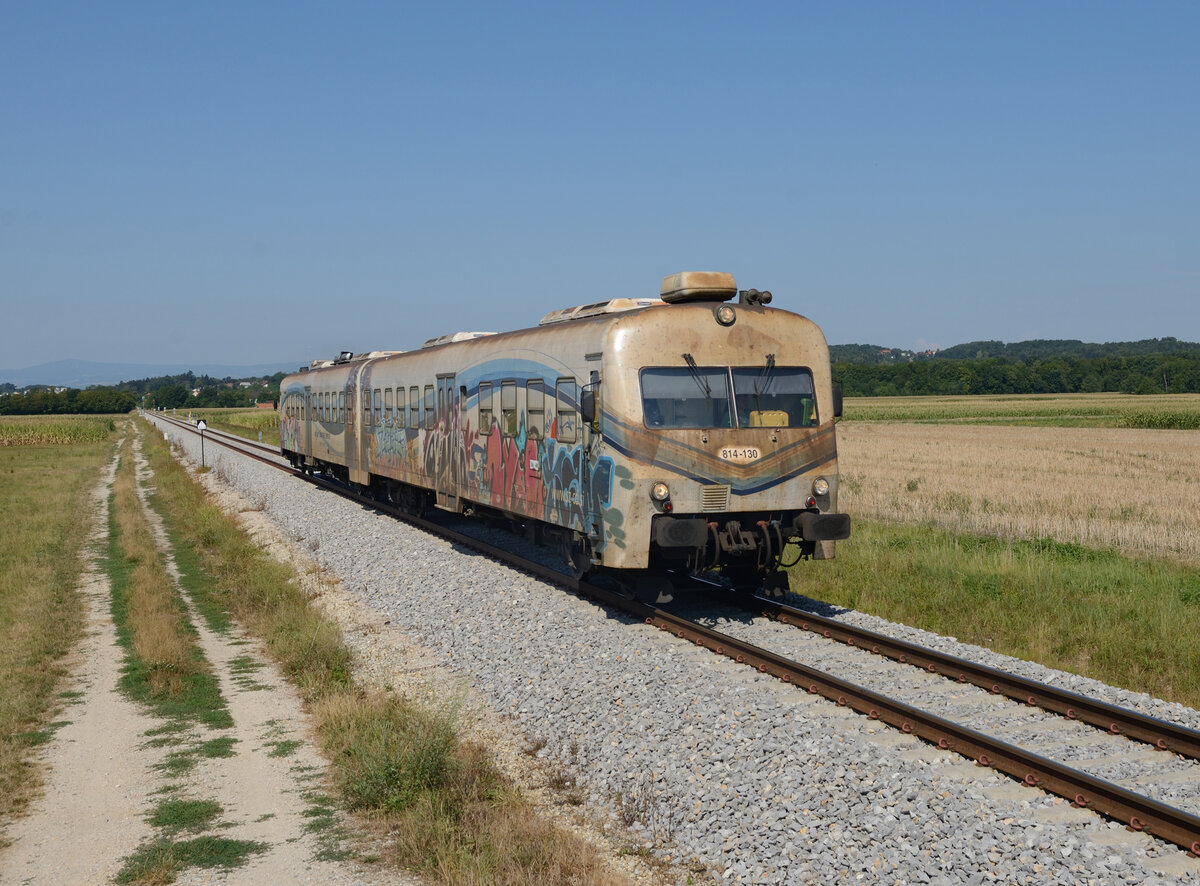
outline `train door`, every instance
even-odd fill
[[[311,386],[305,386],[303,426],[304,430],[303,445],[304,447],[303,452],[310,465],[313,454],[313,398]]]
[[[464,474],[461,447],[460,419],[459,412],[462,406],[456,395],[455,374],[445,374],[437,376],[436,409],[436,430],[427,430],[427,439],[431,438],[436,449],[435,476],[436,503],[438,507],[456,512],[460,509],[459,498],[459,487]]]
[[[584,503],[585,526],[590,525],[590,535],[594,545],[603,539],[604,502],[600,499],[605,487],[611,480],[609,476],[598,477],[597,473],[601,467],[602,435],[601,413],[602,407],[601,376],[602,353],[588,353],[586,357],[588,374],[581,392],[581,401],[587,399],[590,418],[585,416],[582,401],[581,406],[580,425],[585,443],[584,449],[588,465],[581,478]]]
[[[369,361],[349,372],[345,386],[345,411],[344,422],[345,446],[344,450],[350,481],[365,486],[370,485],[370,454],[368,448],[371,444],[367,418],[367,413],[371,407],[371,396],[369,385]]]

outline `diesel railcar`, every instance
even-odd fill
[[[598,567],[642,579],[682,572],[721,576],[739,588],[779,582],[781,554],[826,560],[850,533],[850,517],[837,511],[838,482],[835,419],[840,413],[840,394],[832,387],[827,343],[816,324],[802,316],[768,306],[770,293],[738,291],[731,274],[686,271],[665,278],[658,298],[626,298],[552,311],[536,327],[505,333],[456,333],[428,341],[417,351],[344,352],[336,360],[318,361],[285,378],[281,386],[281,451],[299,471],[323,471],[417,514],[431,507],[513,521],[543,544],[555,546],[578,575]]]

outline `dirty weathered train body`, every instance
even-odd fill
[[[836,410],[827,345],[817,325],[803,316],[765,306],[770,294],[737,293],[730,275],[692,272],[666,278],[661,299],[622,299],[553,312],[532,328],[502,334],[460,333],[429,341],[421,350],[350,355],[315,364],[285,378],[281,387],[281,451],[298,469],[324,471],[417,513],[428,507],[513,520],[544,544],[557,547],[580,574],[591,569],[722,574],[741,587],[773,577],[785,545],[813,559],[832,558],[835,540],[849,537],[849,518],[837,512]]]

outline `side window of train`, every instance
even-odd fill
[[[373,394],[374,413],[373,414],[373,424],[379,426],[382,422],[382,409],[383,405],[382,390],[376,387]]]
[[[571,379],[558,379],[556,388],[557,415],[555,421],[555,435],[557,440],[564,443],[574,443],[577,439],[577,386],[575,380]]]
[[[338,416],[337,420],[343,424],[345,421],[345,391],[337,393],[337,406]]]
[[[406,412],[405,389],[402,387],[396,387],[396,401],[395,426],[402,429],[406,423]]]
[[[383,421],[386,426],[390,427],[394,425],[394,392],[392,388],[387,388],[384,392],[384,417]]]
[[[526,382],[526,398],[528,433],[532,436],[543,437],[545,403],[544,386],[542,379],[531,379]]]
[[[515,436],[517,432],[517,426],[516,381],[503,381],[501,385],[501,430],[503,435]]]
[[[489,382],[480,382],[479,387],[478,401],[479,405],[479,432],[486,434],[490,432],[493,413],[493,385]]]
[[[427,430],[436,427],[434,385],[426,385],[424,388],[424,426]]]
[[[416,429],[419,425],[419,388],[412,385],[409,389],[409,427]]]

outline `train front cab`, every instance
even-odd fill
[[[605,566],[722,573],[738,586],[779,580],[782,553],[824,560],[833,557],[836,540],[849,538],[850,517],[837,512],[837,459],[834,419],[840,412],[832,390],[827,343],[816,325],[801,315],[765,307],[770,294],[744,293],[737,305],[725,302],[736,290],[730,275],[704,275],[721,285],[696,297],[671,299],[671,288],[686,288],[698,275],[683,274],[665,279],[663,298],[670,303],[613,323],[606,348],[603,391],[605,444],[620,454],[631,481],[614,486],[613,506],[619,508],[624,546],[605,549]]]

